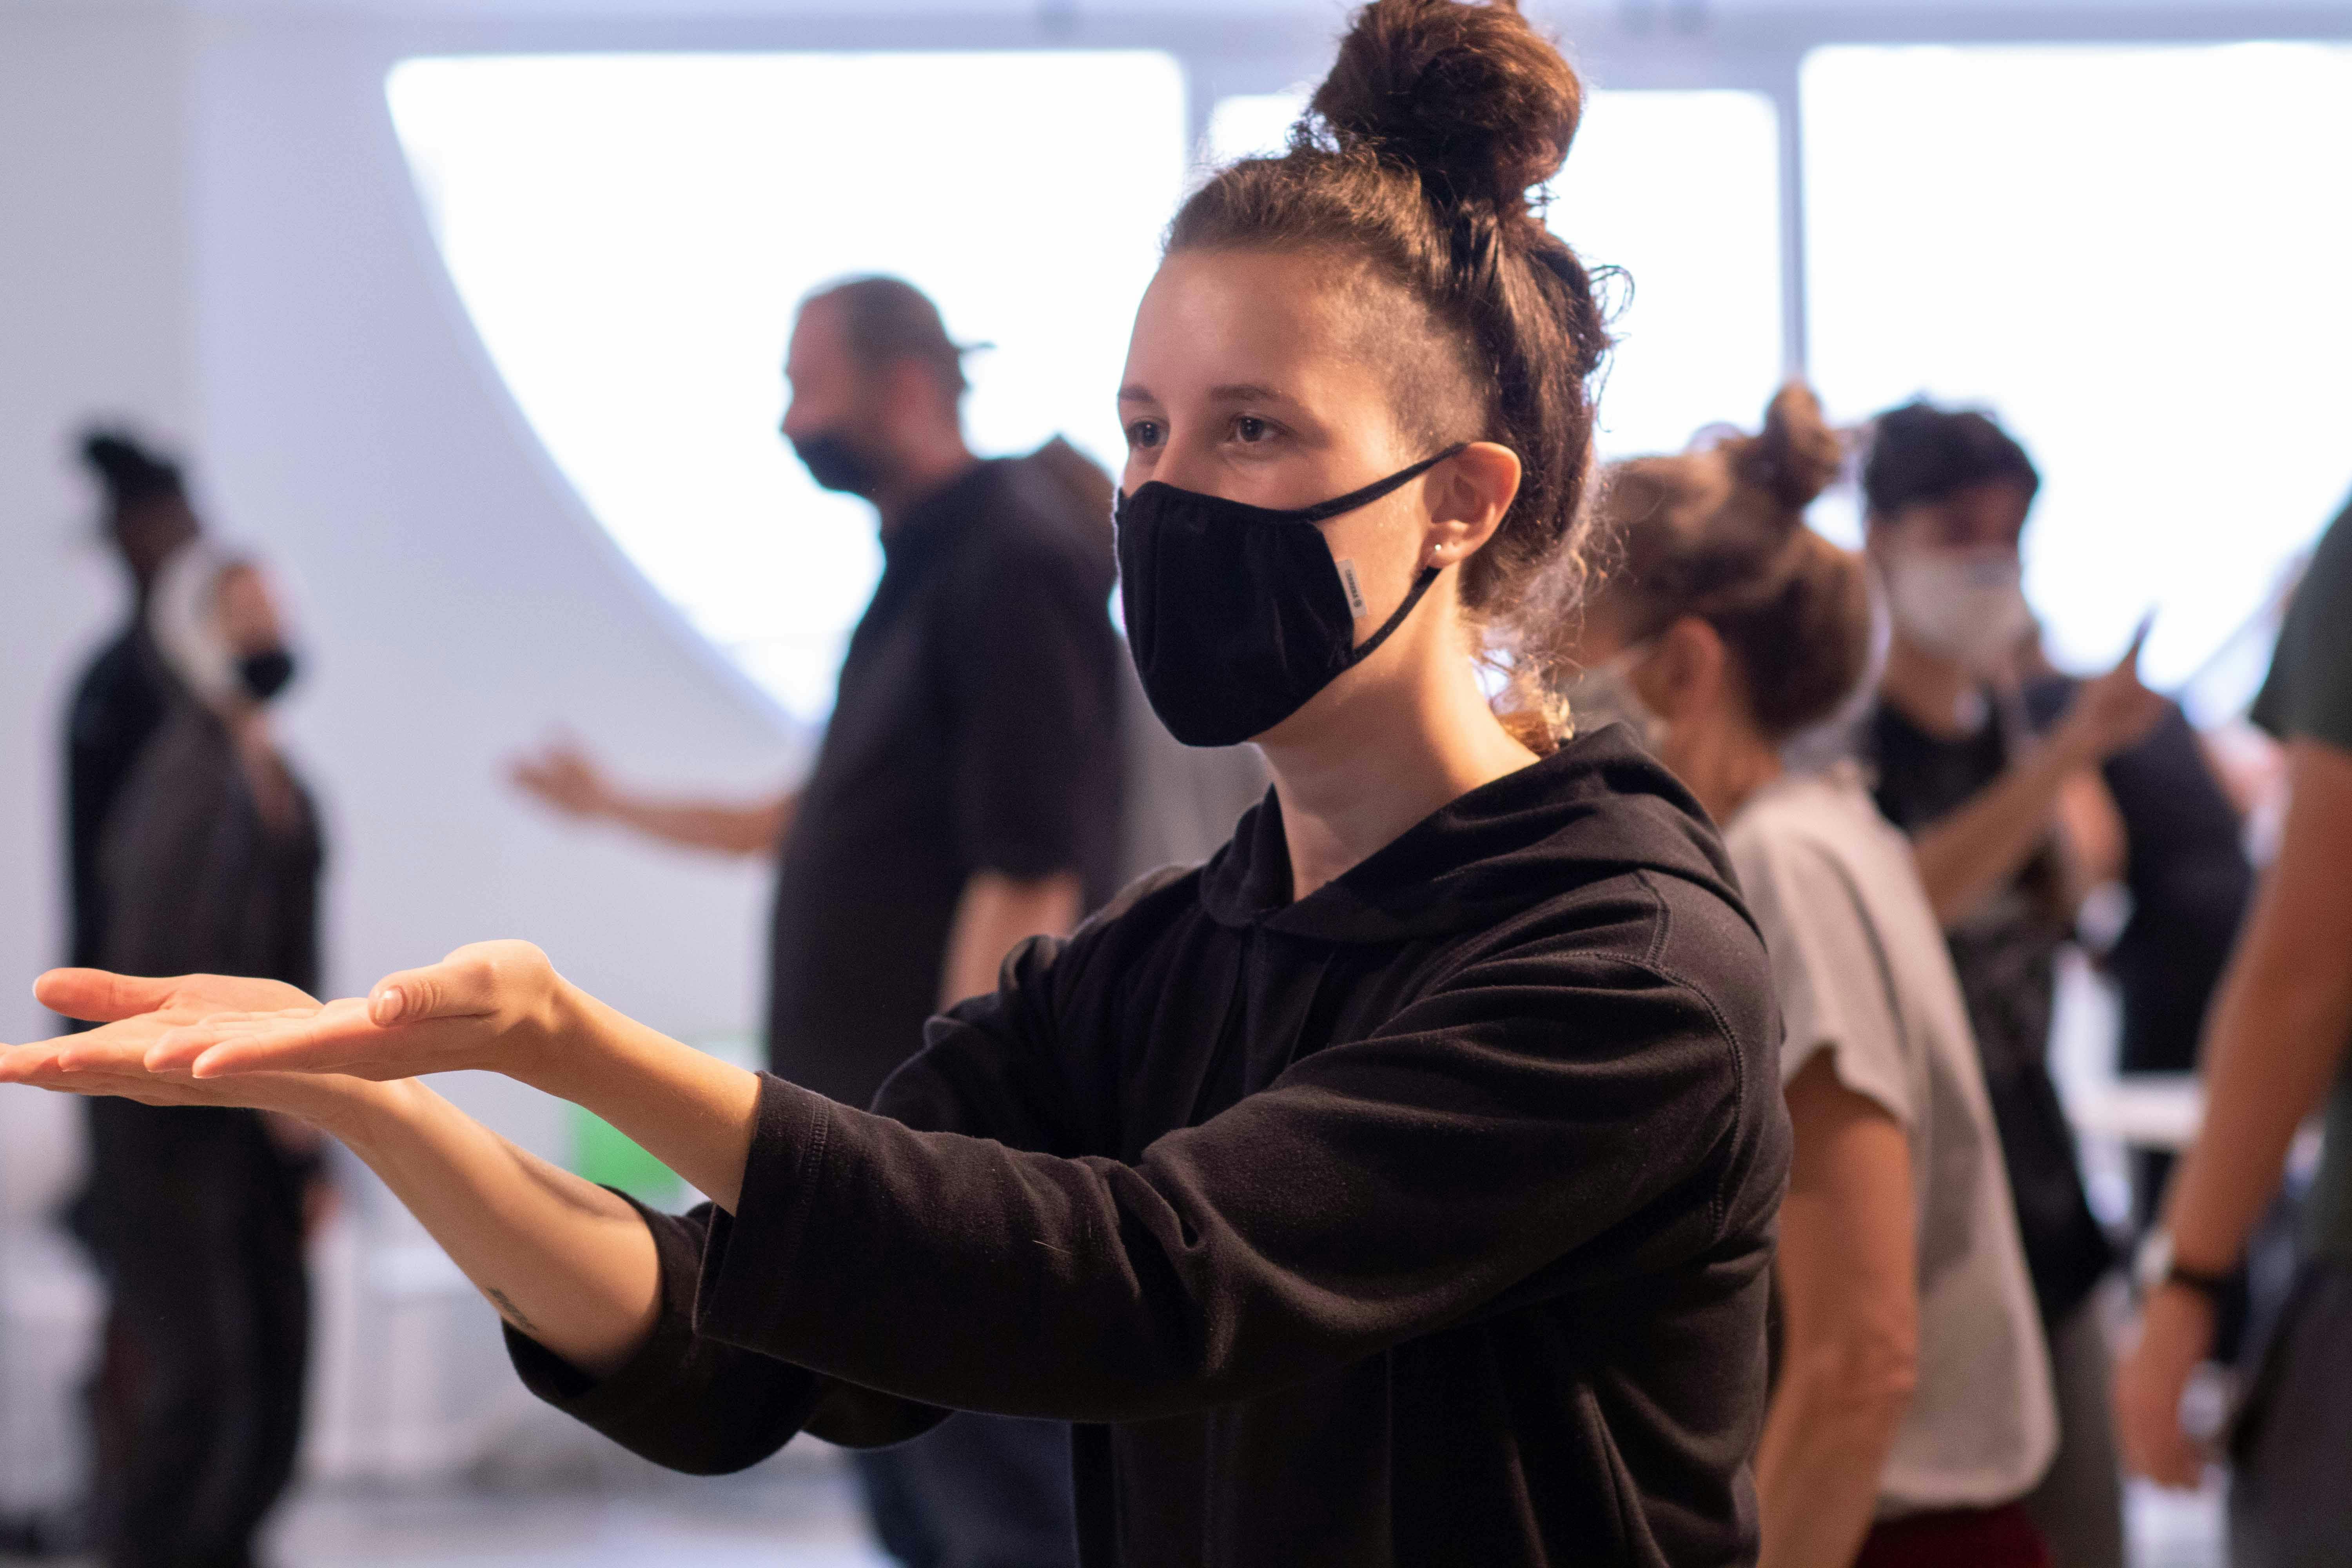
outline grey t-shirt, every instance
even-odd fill
[[[2352,752],[2352,506],[2330,524],[2315,548],[2281,631],[2268,678],[2252,710],[2252,720],[2282,742],[2305,739]],[[2310,1194],[2306,1221],[2307,1244],[2313,1252],[2352,1263],[2352,1060],[2347,1060],[2326,1109],[2325,1154]]]
[[[1981,1071],[1951,959],[1916,875],[1908,841],[1879,816],[1851,763],[1818,773],[1788,776],[1760,790],[1729,823],[1726,843],[1767,943],[1784,1017],[1783,1082],[1825,1050],[1842,1084],[1882,1106],[1907,1135],[1914,1186],[1919,1304],[1918,1384],[1878,1484],[1881,1518],[1945,1508],[1998,1506],[2032,1489],[2056,1447],[2056,1418],[2046,1350]]]

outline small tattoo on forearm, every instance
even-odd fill
[[[536,1333],[535,1325],[511,1300],[505,1293],[494,1288],[485,1288],[485,1293],[503,1317],[517,1328],[528,1333]]]

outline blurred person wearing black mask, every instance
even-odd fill
[[[798,792],[747,805],[667,801],[623,791],[576,747],[556,747],[518,767],[517,782],[551,805],[684,846],[778,857],[767,1046],[774,1072],[858,1109],[922,1041],[926,1018],[995,985],[999,963],[1024,938],[1063,935],[1117,887],[1120,785],[1117,647],[1107,607],[1113,574],[1099,521],[1083,515],[1050,461],[977,458],[961,429],[962,358],[930,300],[898,279],[858,278],[819,291],[803,303],[784,367],[792,394],[781,429],[817,484],[870,500],[878,514],[886,568],[846,652],[835,708],[813,773]],[[856,1456],[875,1526],[887,1549],[914,1568],[1067,1563],[1075,1551],[1066,1428],[1062,1424],[964,1414],[913,1442]]]
[[[267,579],[254,562],[217,549],[202,532],[174,471],[121,437],[99,436],[85,449],[112,493],[112,531],[134,579],[136,622],[101,655],[76,697],[70,731],[78,957],[126,973],[247,970],[301,986],[319,980],[317,889],[322,858],[316,811],[272,736],[268,708],[296,669]],[[90,1177],[75,1213],[111,1298],[94,1403],[98,1454],[91,1526],[108,1568],[205,1568],[253,1562],[257,1531],[290,1479],[299,1441],[308,1354],[307,1227],[324,1202],[317,1135],[292,1121],[243,1109],[154,1107],[118,1098],[89,1101]]]
[[[2032,655],[2033,616],[2021,590],[2020,541],[2040,479],[2026,452],[1987,415],[1915,403],[1879,416],[1864,472],[1868,552],[1885,581],[1894,629],[1877,704],[1861,729],[1879,807],[1912,837],[1922,880],[1950,943],[1981,1054],[2052,1354],[2062,1418],[2060,1455],[2032,1504],[2062,1564],[2117,1565],[2123,1553],[2119,1484],[2105,1383],[2108,1355],[2092,1293],[2116,1258],[2085,1198],[2073,1137],[2047,1066],[2057,961],[2090,889],[2121,879],[2135,897],[2133,920],[2107,958],[2123,987],[2126,1068],[2186,1068],[2194,1058],[2194,1029],[2243,903],[2247,874],[2235,814],[2179,707],[2143,687],[2136,672],[2139,638],[2113,669],[2080,682],[2051,673]]]

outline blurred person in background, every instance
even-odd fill
[[[319,983],[317,887],[323,858],[316,810],[272,736],[268,708],[296,672],[267,578],[250,559],[220,551],[203,534],[173,469],[119,436],[100,435],[84,451],[109,487],[115,535],[133,580],[137,623],[100,655],[77,695],[69,725],[77,949],[123,973],[248,972],[305,988]],[[108,1568],[219,1568],[253,1563],[257,1533],[291,1477],[301,1429],[310,1331],[304,1237],[326,1200],[317,1135],[292,1120],[230,1108],[164,1108],[101,1098],[89,1102],[89,1175],[75,1215],[110,1292],[94,1402],[97,1455],[92,1529]]]
[[[100,847],[106,823],[138,758],[163,722],[172,702],[172,685],[150,635],[146,612],[164,562],[201,532],[177,466],[150,451],[124,431],[94,427],[82,439],[79,454],[104,493],[103,535],[125,570],[131,602],[124,624],[88,662],[68,700],[65,728],[65,800],[68,963],[80,967],[100,963],[105,952],[106,892],[100,871]],[[78,1549],[87,1541],[89,1523],[87,1499],[60,1508],[0,1519],[0,1547],[30,1555],[50,1555]],[[86,1185],[67,1211],[69,1226],[89,1241],[89,1188]],[[107,1115],[92,1101],[91,1117]]]
[[[965,997],[994,990],[1003,957],[1025,937],[1063,935],[1116,888],[1119,807],[1117,647],[1107,608],[1113,571],[1097,522],[1075,508],[1066,486],[1034,460],[980,460],[965,442],[961,356],[930,300],[898,279],[859,278],[819,291],[803,303],[790,343],[783,434],[818,484],[868,500],[878,512],[886,569],[848,646],[834,709],[813,772],[800,790],[747,805],[670,801],[624,791],[577,749],[559,746],[517,768],[520,786],[558,808],[684,846],[777,858],[766,1049],[772,1071],[858,1110],[922,1041],[925,1020]],[[1068,1436],[1062,1424],[961,1414],[913,1442],[855,1457],[877,1535],[909,1568],[1047,1568],[1073,1560]]]
[[[1876,702],[1859,725],[1858,743],[1880,811],[1911,837],[1920,879],[1949,945],[1982,1065],[2049,1347],[2059,1407],[2059,1453],[2029,1504],[2062,1568],[2122,1568],[2121,1485],[2107,1390],[2111,1354],[2095,1291],[2116,1259],[2087,1202],[2074,1137],[2047,1064],[2060,951],[2071,940],[2084,893],[2124,873],[2129,832],[2099,768],[2167,722],[2174,710],[2137,678],[2137,641],[2115,669],[2078,686],[2028,690],[2019,665],[2033,620],[2021,589],[2021,538],[2040,479],[2023,449],[1986,416],[1913,403],[1878,417],[1864,470],[1867,553],[1885,582],[1893,630]]]
[[[2165,1226],[2151,1235],[2136,1270],[2144,1293],[2138,1336],[2118,1370],[2116,1395],[2124,1449],[2134,1468],[2169,1487],[2199,1485],[2208,1455],[2183,1429],[2182,1395],[2192,1370],[2213,1351],[2229,1279],[2279,1187],[2287,1152],[2299,1125],[2326,1101],[2325,1152],[2305,1208],[2305,1261],[2237,1412],[2229,1436],[2231,1560],[2235,1568],[2318,1568],[2352,1560],[2352,1070],[2345,1064],[2352,1030],[2352,507],[2324,535],[2290,609],[2252,718],[2286,748],[2289,795],[2282,836],[2210,1021],[2205,1046],[2206,1113],[2167,1200]]]
[[[1570,703],[1628,718],[1716,818],[1769,950],[1786,1031],[1780,1065],[1796,1148],[1774,1268],[1781,1338],[1757,1471],[1765,1567],[2042,1568],[2048,1547],[2020,1501],[2039,1481],[2056,1447],[2056,1416],[2043,1339],[1984,1080],[1952,963],[1905,838],[1878,814],[1851,761],[1811,773],[1789,771],[1782,755],[1790,740],[1832,720],[1865,677],[1874,629],[1864,563],[1804,526],[1803,510],[1839,470],[1843,451],[1808,390],[1790,385],[1774,400],[1761,432],[1689,453],[1616,464],[1604,492],[1601,522],[1614,564],[1587,618],[1580,651],[1591,671]]]

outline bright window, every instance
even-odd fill
[[[1601,402],[1601,447],[1606,456],[1678,450],[1701,427],[1726,420],[1753,425],[1783,373],[1777,123],[1771,101],[1759,94],[1727,89],[1593,92],[1549,211],[1549,221],[1591,267],[1619,267],[1632,286],[1612,290],[1624,305],[1614,324],[1619,339]],[[1213,162],[1277,149],[1306,102],[1306,89],[1286,93],[1230,97],[1214,106],[1205,152]]]
[[[399,66],[388,84],[394,118],[457,291],[516,402],[587,508],[661,593],[798,718],[824,714],[844,642],[879,572],[871,512],[859,502],[816,489],[778,438],[783,353],[796,300],[816,284],[853,272],[892,271],[933,294],[957,339],[997,345],[971,360],[970,434],[983,453],[1015,453],[1060,431],[1115,467],[1120,440],[1113,399],[1132,315],[1186,174],[1184,79],[1171,58],[1153,52],[552,57],[418,59]]]
[[[1993,408],[2033,454],[2046,480],[2028,537],[2029,586],[2059,662],[2081,668],[2114,658],[2146,608],[2159,610],[2145,668],[2158,682],[2183,681],[2266,601],[2285,562],[2310,540],[2352,485],[2352,295],[2345,285],[2352,225],[2352,47],[2256,44],[2189,47],[1842,47],[1817,51],[1803,68],[1811,367],[1835,415],[1857,419],[1918,394]],[[2192,696],[2209,715],[2245,697],[2260,658],[2211,671]]]

